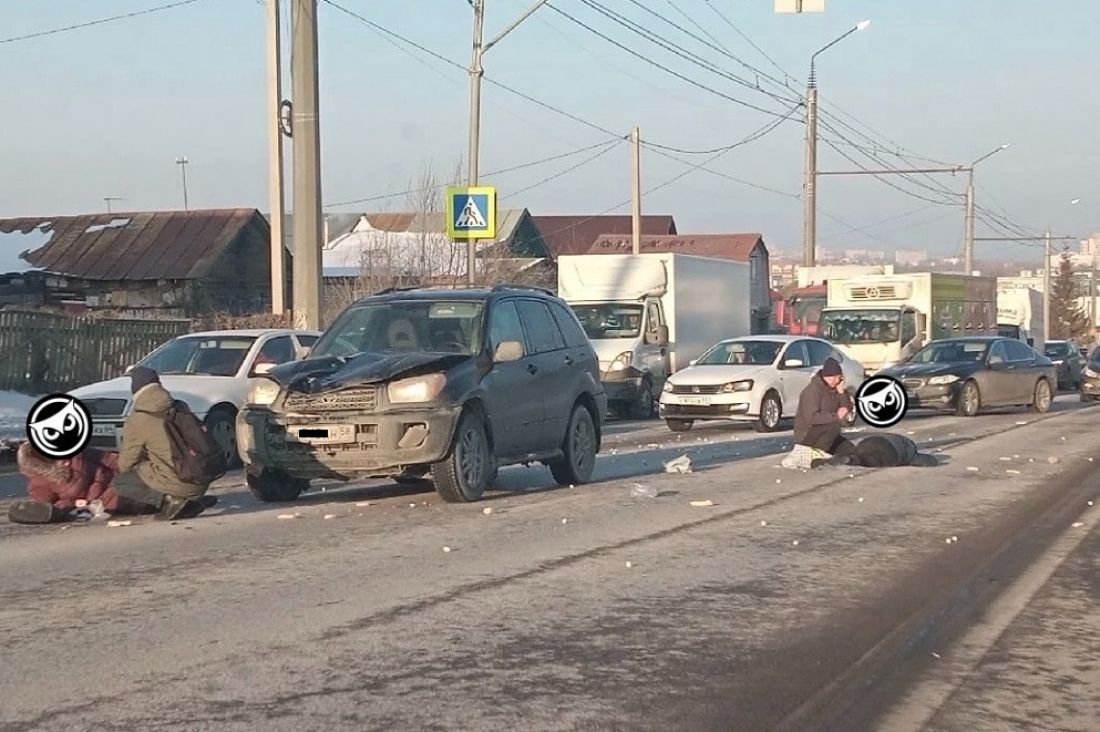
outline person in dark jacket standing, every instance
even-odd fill
[[[844,376],[839,363],[833,358],[827,358],[819,372],[813,376],[810,383],[801,393],[795,419],[794,436],[796,444],[820,450],[833,455],[850,454],[854,448],[853,444],[842,435],[842,427],[855,407],[844,386]]]
[[[150,505],[159,510],[161,517],[170,520],[195,517],[216,500],[205,496],[208,485],[191,485],[180,478],[172,456],[171,446],[165,426],[166,415],[176,402],[160,383],[158,375],[150,368],[138,366],[131,371],[131,386],[134,396],[132,409],[124,424],[121,438],[122,446],[118,462],[118,474],[114,486],[118,494],[134,501]]]

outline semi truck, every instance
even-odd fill
[[[817,336],[820,316],[827,303],[827,284],[830,279],[842,279],[848,277],[870,275],[893,274],[893,265],[822,265],[824,266],[801,267],[796,271],[796,283],[786,290],[776,308],[776,321],[787,334]]]
[[[820,336],[833,342],[850,357],[862,364],[869,375],[903,361],[930,341],[951,337],[997,335],[996,278],[940,273],[910,273],[829,280],[827,305],[821,317]]]
[[[1017,339],[1025,342],[1042,354],[1044,346],[1043,319],[1044,298],[1038,289],[1027,287],[1017,287],[999,283],[997,293],[997,321],[998,331],[1001,336]]]
[[[653,417],[655,400],[669,375],[685,367],[719,340],[746,335],[751,333],[751,287],[749,263],[670,253],[652,253],[635,255],[564,255],[558,258],[558,294],[574,309],[599,358],[601,377],[610,405],[616,412],[635,418]]]

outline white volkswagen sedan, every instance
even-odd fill
[[[674,374],[666,381],[659,403],[660,415],[672,431],[688,431],[697,420],[751,421],[756,431],[769,432],[777,429],[781,419],[795,416],[800,395],[829,356],[841,363],[848,392],[853,396],[865,377],[861,364],[845,356],[829,342],[817,338],[762,335],[729,339],[715,345],[687,368]]]
[[[175,398],[184,402],[205,425],[209,433],[223,449],[231,467],[239,462],[236,444],[235,418],[255,379],[278,365],[303,358],[319,337],[321,333],[276,329],[236,330],[196,333],[178,337],[157,348],[138,363],[158,372],[162,384]],[[74,389],[70,393],[86,404],[93,421],[92,446],[113,451],[119,449],[118,436],[131,408],[131,383],[128,375]]]

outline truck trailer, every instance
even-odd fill
[[[904,274],[859,277],[829,280],[827,305],[822,314],[820,336],[833,342],[850,357],[862,363],[869,375],[900,362],[931,341],[951,337],[993,335],[997,333],[996,278],[938,273],[910,273]]]
[[[746,335],[751,333],[751,290],[749,265],[742,262],[669,253],[631,255],[564,255],[558,258],[558,294],[574,309],[599,358],[601,378],[612,408],[637,419],[653,416],[655,394],[659,394],[668,376],[686,366],[719,340]]]
[[[1044,346],[1043,319],[1044,298],[1040,290],[1034,288],[1009,286],[998,283],[997,298],[997,322],[999,335],[1023,341],[1042,354]]]

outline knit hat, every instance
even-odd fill
[[[830,357],[825,359],[821,371],[822,377],[838,376],[842,376],[843,374],[840,364],[836,359]]]
[[[130,371],[132,393],[136,394],[141,389],[149,384],[160,383],[157,373],[148,367],[138,366]]]

